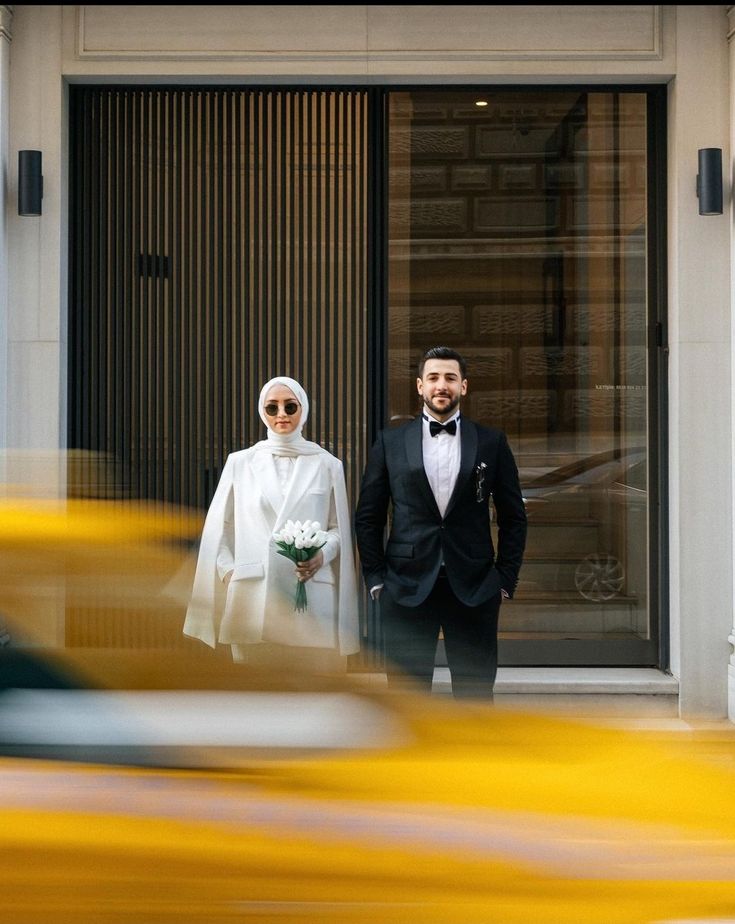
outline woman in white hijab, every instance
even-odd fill
[[[204,524],[193,587],[183,632],[215,648],[217,642],[231,645],[234,660],[244,660],[249,646],[264,643],[331,650],[345,656],[359,649],[357,591],[351,535],[351,524],[342,463],[319,445],[301,436],[309,411],[308,397],[299,383],[289,377],[276,377],[262,386],[257,409],[267,428],[267,438],[247,449],[229,454]],[[283,528],[287,520],[318,521],[327,533],[327,541],[314,558],[297,566],[279,553],[272,535]],[[307,581],[307,611],[294,610],[294,594],[297,580]]]

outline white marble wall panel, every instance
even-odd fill
[[[669,486],[671,519],[670,576],[672,669],[680,679],[680,707],[683,715],[725,715],[727,710],[727,626],[732,627],[733,597],[733,537],[732,478],[733,464],[732,267],[732,218],[728,208],[722,216],[700,216],[695,192],[698,148],[711,146],[723,148],[723,164],[731,163],[730,141],[729,74],[726,6],[684,6],[677,6],[677,78],[669,88],[668,187],[668,296],[670,363],[669,388]],[[725,202],[731,201],[731,170],[724,168]]]
[[[675,606],[680,615],[674,627],[680,656],[681,706],[684,715],[725,715],[727,707],[727,666],[730,649],[727,641],[733,621],[730,593],[732,573],[731,511],[729,393],[720,383],[728,377],[730,345],[719,343],[680,343],[677,347],[677,375],[681,386],[676,393],[677,477],[673,484],[677,494],[676,517],[671,523],[681,555],[679,567],[671,567],[676,596]]]
[[[140,56],[144,57],[240,55],[250,53],[304,54],[309,53],[366,53],[367,7],[360,5],[237,5],[219,6],[206,4],[187,6],[130,5],[85,5],[77,7],[77,52],[80,57]]]
[[[66,130],[63,82],[61,76],[61,7],[31,6],[15,10],[13,33],[13,52],[11,59],[10,134],[12,139],[8,178],[11,201],[7,210],[9,261],[8,375],[7,430],[8,445],[15,448],[57,448],[65,442],[66,294]],[[43,188],[42,215],[34,218],[17,215],[17,150],[34,149],[42,150]]]
[[[10,308],[8,278],[8,237],[7,232],[8,184],[5,182],[0,185],[0,396],[6,395],[8,379],[8,334]],[[9,170],[9,107],[10,85],[10,43],[12,39],[12,8],[7,6],[0,6],[0,174],[7,178]],[[7,446],[7,415],[8,409],[5,401],[0,397],[0,448]]]
[[[34,341],[30,342],[16,342],[11,345],[9,360],[8,404],[10,411],[8,423],[8,446],[27,449],[47,449],[58,444],[60,411],[59,364],[59,341]]]
[[[491,75],[506,82],[530,71],[556,77],[558,83],[575,74],[602,81],[609,75],[636,77],[643,67],[650,74],[670,75],[675,70],[675,6],[468,6],[464,5],[204,6],[71,6],[64,6],[65,74],[129,75],[132,67],[138,75],[175,77],[188,74],[214,79],[261,75],[276,81],[288,75],[334,78],[416,79],[462,83],[469,76]]]
[[[525,59],[542,57],[607,58],[656,61],[662,58],[662,9],[657,5],[584,7],[557,5],[550,16],[548,8],[529,6],[398,5],[222,6],[104,6],[84,5],[76,8],[76,54],[81,58],[193,56],[245,56],[271,53],[329,55],[424,56],[469,55],[482,59]]]
[[[552,8],[535,6],[504,6],[452,5],[450,10],[443,6],[414,6],[415,16],[406,16],[406,6],[369,6],[370,48],[376,51],[401,51],[406,53],[437,52],[474,52],[485,56],[548,55],[551,50],[554,55],[595,56],[605,54],[628,55],[651,60],[661,57],[661,31],[660,8],[653,6],[622,6],[584,7],[559,5]],[[445,13],[451,17],[451,29],[447,28]]]

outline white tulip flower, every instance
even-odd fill
[[[321,529],[321,524],[317,521],[295,521],[288,520],[283,528],[278,532],[274,532],[273,536],[278,549],[278,554],[282,555],[297,564],[304,560],[304,556],[298,553],[305,551],[307,560],[314,557],[327,540],[327,533]],[[298,580],[296,586],[295,601],[295,611],[300,612],[307,610],[307,601],[305,581]]]

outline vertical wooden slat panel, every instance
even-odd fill
[[[284,120],[286,140],[285,149],[285,165],[284,169],[287,190],[284,208],[286,219],[286,247],[287,277],[285,293],[286,304],[293,321],[289,335],[289,350],[292,357],[292,366],[296,374],[302,375],[302,369],[299,363],[300,349],[298,333],[301,327],[301,314],[295,298],[296,249],[297,227],[295,213],[296,192],[295,194],[296,180],[295,110],[298,103],[298,94],[291,93],[286,100],[287,109]]]
[[[220,461],[226,451],[225,440],[225,420],[229,403],[229,383],[224,361],[228,328],[224,297],[225,279],[225,253],[227,245],[225,186],[225,165],[228,154],[226,141],[224,92],[220,91],[215,93],[216,106],[212,144],[212,156],[215,163],[215,204],[217,217],[213,242],[215,248],[212,268],[213,274],[212,288],[214,295],[213,313],[215,318],[214,337],[211,348],[215,358],[214,388],[212,402],[215,413],[215,425],[213,429],[213,439],[215,458]],[[222,467],[218,464],[218,475]]]
[[[129,262],[128,271],[131,275],[129,294],[127,323],[129,330],[129,337],[127,347],[128,388],[126,406],[128,417],[128,431],[130,435],[130,458],[131,476],[140,496],[144,496],[144,482],[141,476],[138,403],[140,392],[140,384],[138,372],[139,359],[139,320],[138,315],[139,293],[141,282],[137,262],[137,256],[140,251],[139,233],[140,225],[140,206],[138,201],[142,184],[140,141],[141,95],[136,91],[131,94],[132,108],[130,118],[131,125],[130,204],[130,218],[128,227],[129,239]]]
[[[314,403],[308,433],[344,460],[350,498],[354,502],[366,453],[370,396],[367,378],[368,259],[367,94],[359,90],[72,88],[72,204],[69,445],[110,453],[130,477],[129,494],[203,507],[208,503],[227,454],[264,436],[255,403],[263,380],[277,373],[290,374],[302,381]],[[89,615],[78,623],[74,642],[139,645],[152,639],[174,641],[149,621],[102,631]]]
[[[197,135],[196,158],[195,162],[197,174],[195,189],[195,199],[196,205],[192,230],[197,243],[195,268],[197,297],[193,308],[196,318],[195,342],[192,346],[196,356],[194,403],[196,417],[195,444],[201,454],[201,462],[205,477],[203,486],[204,490],[200,492],[199,503],[208,502],[212,492],[212,479],[210,450],[207,427],[207,396],[205,391],[206,333],[206,320],[208,308],[206,275],[205,268],[208,255],[208,230],[205,215],[207,196],[206,150],[208,117],[207,97],[201,92],[197,92],[197,118],[195,123]]]
[[[225,343],[223,345],[223,364],[225,372],[224,395],[223,405],[227,410],[224,435],[223,449],[236,445],[237,391],[238,379],[234,345],[238,332],[238,321],[239,311],[234,283],[236,264],[235,239],[237,188],[236,184],[237,164],[235,149],[235,121],[234,94],[228,91],[225,96],[226,141],[225,226],[227,237],[226,251],[223,248],[224,302],[227,322]]]
[[[167,372],[163,387],[168,388],[169,384],[180,380],[178,357],[180,331],[175,314],[178,292],[176,270],[178,264],[177,253],[176,231],[181,221],[177,214],[179,173],[178,159],[175,154],[175,141],[177,134],[177,96],[170,91],[166,94],[167,106],[166,133],[166,156],[168,167],[167,181],[165,189],[166,199],[166,224],[165,247],[168,258],[168,278],[167,282],[165,346],[167,355]],[[165,395],[167,421],[166,433],[167,443],[166,467],[164,479],[164,496],[175,503],[180,501],[180,493],[176,470],[178,455],[178,444],[177,417],[174,402],[168,402]]]
[[[124,103],[119,92],[113,92],[110,96],[112,110],[110,143],[111,151],[111,208],[113,219],[109,222],[108,231],[110,246],[110,294],[109,298],[110,318],[110,361],[112,370],[119,370],[123,361],[120,324],[122,316],[121,308],[123,279],[125,275],[121,260],[123,239],[120,218],[124,213],[124,174],[125,142],[122,115]],[[111,375],[108,369],[109,391],[108,419],[110,428],[107,448],[117,468],[117,460],[122,458],[120,407],[125,398],[119,376]],[[115,477],[113,473],[106,489],[109,496],[116,494]]]
[[[149,497],[151,493],[146,439],[149,422],[149,377],[148,346],[150,342],[149,276],[139,271],[138,301],[136,306],[137,322],[137,367],[138,387],[137,398],[139,425],[137,436],[139,477],[142,497]],[[150,240],[150,188],[151,174],[149,166],[151,136],[152,132],[150,100],[147,93],[142,93],[140,101],[139,140],[140,172],[140,194],[138,202],[138,221],[135,226],[139,231],[136,253],[146,256],[151,253]]]
[[[198,377],[200,340],[199,333],[199,310],[200,299],[198,266],[200,262],[201,236],[197,230],[199,178],[198,174],[199,164],[200,132],[198,127],[200,115],[200,94],[195,91],[190,94],[188,109],[188,210],[187,251],[189,268],[187,292],[188,341],[184,346],[187,357],[188,374],[187,379],[188,391],[186,407],[189,435],[192,445],[190,455],[192,462],[189,479],[190,493],[195,503],[202,503],[207,481],[197,469],[197,462],[203,469],[200,424],[198,409]]]
[[[89,314],[86,344],[88,359],[86,364],[90,388],[88,432],[91,447],[97,445],[99,438],[99,415],[93,413],[92,396],[96,395],[98,387],[97,373],[98,369],[99,334],[99,265],[100,261],[99,228],[99,210],[90,226],[90,246],[92,263],[89,269],[90,293],[93,309]],[[99,172],[100,168],[101,150],[100,97],[92,99],[93,125],[91,159],[89,175],[90,179],[89,194],[95,201],[99,201],[100,191]]]
[[[263,275],[265,263],[265,239],[263,221],[263,185],[262,181],[265,154],[262,135],[264,93],[258,92],[253,99],[251,130],[251,141],[248,153],[248,169],[251,176],[252,202],[250,213],[247,220],[250,228],[250,272],[253,278],[253,286],[251,308],[254,335],[251,344],[252,367],[251,386],[253,393],[262,377],[262,364],[266,348],[266,334],[261,316],[256,307],[263,302],[265,295],[263,288]],[[253,423],[249,424],[248,438],[252,439]],[[260,152],[257,158],[252,155],[254,151]]]
[[[162,396],[161,383],[165,359],[162,329],[163,316],[161,303],[165,284],[163,258],[164,253],[162,237],[164,229],[164,210],[162,192],[166,177],[163,150],[164,138],[162,134],[163,92],[154,94],[153,119],[153,136],[151,140],[151,169],[152,173],[151,212],[151,250],[155,262],[151,281],[150,322],[151,334],[148,363],[150,368],[150,397],[149,432],[147,439],[150,470],[154,496],[159,497],[163,495],[163,488],[160,477],[164,455],[164,423],[162,415]]]
[[[98,187],[99,207],[96,234],[98,253],[97,278],[97,332],[91,345],[94,361],[93,379],[96,384],[97,401],[104,412],[96,415],[96,433],[94,441],[96,445],[107,445],[107,429],[109,417],[107,413],[107,378],[105,371],[108,364],[109,332],[109,273],[108,232],[109,216],[110,156],[109,93],[100,95],[98,116],[99,120],[100,154],[98,162]]]

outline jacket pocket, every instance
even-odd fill
[[[265,569],[261,561],[236,564],[232,576],[231,581],[235,581],[247,579],[263,577]]]
[[[405,558],[410,559],[414,557],[414,545],[409,543],[388,542],[386,549],[386,556],[389,557]]]

